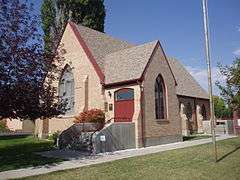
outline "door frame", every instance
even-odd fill
[[[132,119],[134,114],[135,108],[135,104],[134,99],[135,101],[134,94],[134,89],[132,88],[121,88],[117,90],[114,93],[114,122],[132,122]],[[133,114],[131,118],[120,117],[116,117],[116,106],[117,102],[120,102],[118,101],[123,102],[131,102],[129,101],[133,102]],[[132,93],[132,98],[130,99],[117,100],[117,96],[116,98],[118,92],[121,91],[119,92],[124,91],[122,92],[127,91],[128,91],[131,90],[133,94]],[[116,119],[127,119],[124,121],[116,121]]]

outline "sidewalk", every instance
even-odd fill
[[[191,141],[180,142],[162,145],[154,146],[143,148],[126,150],[118,151],[110,153],[99,154],[94,156],[81,155],[75,152],[67,151],[63,152],[63,151],[54,152],[54,155],[60,157],[66,155],[71,160],[62,162],[55,164],[48,165],[37,167],[33,167],[22,169],[0,172],[0,179],[20,178],[23,177],[38,175],[52,172],[62,170],[77,168],[85,166],[107,162],[126,158],[144,155],[160,152],[177,149],[194,146],[197,145],[206,144],[211,142],[211,138],[203,139]],[[235,137],[235,136],[222,135],[216,138],[218,141]],[[53,153],[45,153],[44,156],[52,157]]]

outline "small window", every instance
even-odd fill
[[[129,100],[133,100],[134,98],[134,90],[132,89],[120,89],[122,90],[118,90],[115,95],[115,99],[118,101]]]
[[[109,111],[113,111],[113,104],[111,102],[109,105]]]
[[[108,102],[105,102],[104,104],[104,108],[105,112],[108,112]]]

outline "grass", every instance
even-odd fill
[[[240,179],[240,137],[236,138],[225,140],[218,143],[218,148],[219,162],[214,163],[212,153],[212,145],[210,144],[203,145],[182,149],[163,152],[149,155],[125,159],[115,161],[71,170],[60,171],[48,174],[33,177],[25,178],[26,180],[31,179],[47,180],[74,179],[79,180],[98,179],[96,180],[122,179],[126,180],[131,179],[165,179],[211,179],[226,180],[224,179],[235,180]]]
[[[33,166],[46,165],[44,164],[55,163],[61,161],[60,159],[49,158],[45,158],[41,156],[34,154],[34,152],[38,152],[52,149],[53,147],[53,141],[39,140],[31,136],[19,136],[17,137],[1,137],[0,140],[0,171],[12,170],[15,169],[23,168]]]

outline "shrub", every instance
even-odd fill
[[[57,131],[55,132],[48,137],[49,140],[53,140],[54,141],[54,145],[58,144],[57,143],[57,139],[59,136],[61,132],[62,131]]]
[[[104,124],[105,120],[105,115],[103,111],[99,109],[90,109],[92,110],[85,111],[79,114],[79,116],[76,116],[75,119],[74,123],[99,123]]]
[[[6,121],[5,120],[1,120],[0,123],[0,132],[8,132],[11,131],[7,128],[6,124]]]

